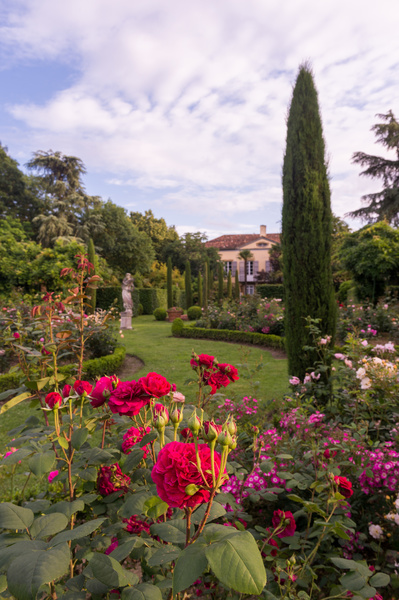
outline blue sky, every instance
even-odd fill
[[[148,0],[139,3],[131,0],[69,0],[67,4],[51,0],[2,0],[0,7],[0,141],[22,166],[36,150],[55,150],[80,157],[86,166],[86,192],[108,198],[130,211],[152,210],[180,232],[202,231],[212,238],[225,233],[255,233],[263,223],[271,233],[280,231],[282,193],[281,172],[285,141],[287,111],[299,64],[305,60],[312,62],[319,98],[330,169],[333,212],[340,216],[359,207],[361,195],[379,189],[379,183],[359,177],[360,168],[350,162],[354,151],[384,154],[383,148],[376,145],[371,126],[378,120],[374,115],[392,110],[397,117],[399,92],[399,12],[393,0],[249,0]],[[352,228],[361,227],[361,221],[350,221]]]

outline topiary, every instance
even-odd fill
[[[191,321],[196,320],[201,318],[202,314],[202,310],[200,306],[191,306],[187,311],[187,315],[189,320]]]
[[[140,303],[138,306],[138,313],[139,317],[141,315],[143,315],[144,309],[142,304]]]
[[[161,321],[165,321],[167,316],[167,310],[161,307],[157,307],[153,312],[153,314],[156,320]]]
[[[172,322],[172,335],[175,336],[179,336],[181,332],[184,328],[184,324],[182,320],[183,319],[177,318]]]

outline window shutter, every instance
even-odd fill
[[[245,263],[242,259],[242,261],[239,261],[239,274],[240,278],[244,279],[245,267]]]
[[[266,263],[266,271],[268,274],[271,270],[271,265],[269,260],[267,260]]]
[[[255,278],[258,273],[259,269],[259,261],[254,261],[253,274]]]
[[[237,261],[233,261],[232,264],[232,277],[236,277],[235,276],[237,269]]]

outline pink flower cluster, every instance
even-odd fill
[[[143,427],[137,428],[133,426],[123,435],[122,451],[126,454],[129,454],[134,446],[140,442],[146,434],[151,432],[150,426],[145,429]],[[147,443],[143,448],[144,454],[143,458],[147,457],[149,451]]]
[[[376,449],[372,451],[365,449],[362,452],[362,466],[365,469],[359,477],[359,482],[363,492],[368,495],[374,490],[386,487],[391,491],[397,491],[399,480],[399,453],[392,449],[392,442],[387,442]],[[371,478],[366,471],[372,472]]]
[[[242,419],[246,415],[250,416],[256,414],[258,410],[258,402],[256,399],[249,397],[243,397],[242,401],[239,403],[233,401],[227,398],[222,405],[217,405],[221,412],[221,417],[223,421],[229,415],[233,415],[236,421]]]
[[[280,426],[292,432],[305,426],[305,433],[308,431],[307,426],[313,426],[313,427],[322,425],[323,421],[325,415],[321,412],[317,411],[308,417],[304,415],[299,407],[290,410],[285,413],[281,413],[282,417],[280,421]]]

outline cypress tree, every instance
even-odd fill
[[[240,298],[240,293],[239,278],[238,267],[235,274],[234,297],[238,302]]]
[[[201,272],[199,272],[198,275],[197,283],[198,287],[198,304],[201,308],[203,305],[203,282]]]
[[[172,277],[172,263],[170,255],[167,260],[167,305],[168,309],[172,307],[173,307],[173,298]]]
[[[209,257],[206,257],[206,261],[207,279],[207,296],[208,300],[211,296],[211,294],[213,287],[213,272],[210,267],[210,264]]]
[[[91,273],[91,275],[96,275],[97,259],[93,240],[90,237],[88,244],[88,258],[89,262],[93,265],[94,269]],[[90,294],[91,298],[89,302],[91,308],[91,312],[94,313],[96,308],[96,288],[90,288]]]
[[[227,296],[230,301],[232,297],[232,280],[231,271],[228,272],[227,291]]]
[[[185,283],[186,305],[186,309],[190,308],[193,304],[192,282],[191,277],[191,265],[189,260],[186,261],[185,278]]]
[[[203,285],[203,307],[205,311],[206,315],[207,314],[208,308],[208,299],[209,279],[208,281],[209,270],[206,263],[205,264],[204,272]]]
[[[224,279],[223,266],[220,262],[219,264],[218,277],[218,301],[221,305],[223,301],[224,289]]]
[[[283,190],[282,239],[285,298],[285,333],[290,375],[295,375],[302,379],[317,357],[309,351],[304,351],[303,347],[311,342],[305,319],[309,316],[313,319],[320,319],[321,336],[331,335],[334,340],[336,312],[331,266],[332,217],[330,202],[330,193],[321,120],[317,93],[309,64],[300,65],[299,72],[293,92],[287,124],[286,148],[283,167]]]

